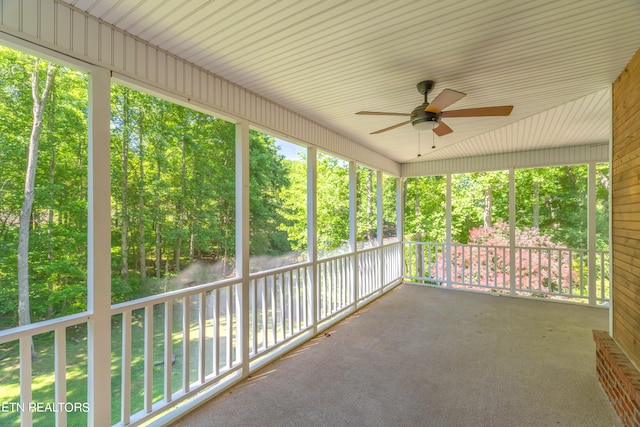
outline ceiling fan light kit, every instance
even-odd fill
[[[379,112],[371,111],[360,111],[355,114],[366,115],[409,116],[410,120],[402,122],[392,126],[372,132],[370,134],[379,134],[405,125],[411,123],[414,129],[419,131],[426,130],[432,130],[435,135],[443,136],[453,132],[453,129],[441,121],[442,117],[448,118],[467,117],[509,116],[514,106],[485,107],[457,110],[442,111],[467,95],[451,89],[445,89],[430,102],[426,99],[435,86],[434,80],[427,80],[417,83],[417,89],[424,97],[424,103],[416,107],[410,114],[404,113]]]
[[[432,130],[439,125],[440,118],[440,114],[433,113],[425,111],[423,106],[419,106],[413,111],[412,116],[411,123],[414,129],[421,131],[424,130]]]

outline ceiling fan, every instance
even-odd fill
[[[410,120],[402,122],[392,126],[372,132],[370,134],[379,134],[402,126],[411,123],[414,128],[418,130],[425,130],[432,129],[435,134],[439,136],[444,136],[454,131],[440,119],[445,118],[470,117],[497,116],[509,116],[514,106],[507,106],[485,107],[466,109],[442,111],[446,108],[463,98],[467,94],[449,89],[445,89],[429,103],[426,96],[434,89],[435,82],[431,80],[426,80],[417,84],[417,88],[420,93],[424,95],[424,103],[417,107],[410,113],[374,112],[376,111],[362,111],[355,113],[361,115],[409,116]]]

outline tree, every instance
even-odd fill
[[[47,101],[53,87],[57,70],[57,65],[47,63],[46,79],[42,93],[40,87],[39,60],[35,59],[31,76],[31,81],[33,105],[32,111],[33,115],[31,134],[29,141],[28,160],[24,190],[24,199],[20,213],[19,222],[18,247],[18,311],[19,325],[23,326],[31,323],[29,288],[29,245],[30,223],[34,197],[35,180],[38,158],[38,146],[42,129],[42,121]],[[31,345],[32,357],[36,357],[33,340]]]
[[[357,192],[356,196],[357,210],[357,226],[358,228],[357,239],[369,245],[374,245],[374,241],[377,237],[377,183],[376,172],[372,169],[360,166],[357,166]]]
[[[349,163],[335,157],[323,154],[318,154],[317,165],[317,228],[318,232],[317,241],[318,251],[321,256],[326,256],[337,250],[341,250],[348,243],[350,234],[349,219]]]
[[[279,230],[279,226],[286,220],[281,214],[281,189],[290,186],[288,165],[284,160],[284,156],[279,154],[273,137],[258,132],[250,131],[250,226],[251,242],[250,251],[251,255],[276,254],[286,253],[291,250],[286,233]]]
[[[405,183],[405,238],[410,239],[415,239],[419,241],[444,242],[446,229],[446,177],[442,176],[428,176],[424,177],[409,178]]]

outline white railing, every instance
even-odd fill
[[[382,283],[383,275],[381,274],[382,266],[382,256],[383,254],[379,247],[370,249],[363,250],[357,253],[358,265],[365,268],[358,268],[358,299],[361,300],[367,299],[382,289]]]
[[[513,251],[506,246],[451,244],[448,251],[446,244],[438,242],[405,242],[405,280],[409,282],[481,290],[525,296],[546,297],[564,300],[602,304],[609,300],[609,255],[607,251],[596,251],[593,272],[594,277],[589,278],[588,251],[583,249],[528,247],[515,247]]]
[[[0,331],[0,344],[7,348],[18,347],[18,356],[12,364],[19,370],[19,391],[5,393],[4,387],[9,388],[10,384],[0,384],[3,409],[0,413],[0,425],[16,425],[19,421],[22,426],[45,425],[65,426],[69,423],[75,425],[83,425],[87,423],[86,395],[82,401],[70,401],[67,397],[67,390],[77,379],[66,377],[67,360],[71,358],[77,361],[87,357],[86,345],[83,350],[72,343],[74,347],[70,352],[68,348],[70,329],[79,328],[86,332],[86,325],[93,317],[87,313],[80,313],[62,318],[40,322],[25,326]],[[32,339],[38,341],[37,351],[42,344],[51,346],[54,357],[54,365],[46,368],[51,372],[34,372],[31,354]],[[55,406],[50,410],[36,406],[55,402]],[[86,384],[87,369],[85,364],[77,363],[82,366],[80,374],[84,375]],[[53,393],[49,394],[44,389],[53,388]],[[38,386],[34,387],[34,379]]]
[[[318,289],[317,300],[317,320],[322,321],[331,317],[349,307],[353,306],[355,300],[354,271],[354,254],[348,254],[323,259],[318,261],[317,266],[317,285]]]
[[[250,342],[249,357],[259,356],[266,351],[307,330],[313,325],[313,303],[311,281],[311,263],[305,263],[251,275],[249,296],[250,326],[249,330]]]
[[[120,426],[138,425],[166,413],[183,401],[217,393],[225,387],[238,381],[291,347],[307,340],[402,281],[402,243],[392,244],[320,260],[252,274],[246,280],[232,279],[183,289],[115,305],[111,308],[112,352],[112,424]],[[20,394],[14,397],[17,406],[37,400],[32,395],[33,373],[30,351],[31,339],[42,334],[53,334],[55,361],[50,382],[55,379],[55,395],[45,398],[58,404],[66,402],[68,378],[67,373],[67,328],[85,328],[92,317],[88,312],[23,327],[0,331],[0,344],[15,343],[19,346]],[[86,413],[56,411],[54,421],[39,424],[38,413],[19,411],[11,422],[16,423],[19,418],[22,425],[83,425],[87,423]],[[243,286],[248,286],[248,301],[243,301]],[[84,356],[74,349],[73,357],[88,357],[85,345]],[[87,382],[85,369],[80,380]]]

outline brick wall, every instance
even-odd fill
[[[606,331],[592,331],[596,345],[596,368],[599,381],[612,403],[617,413],[626,426],[640,426],[640,373]]]

